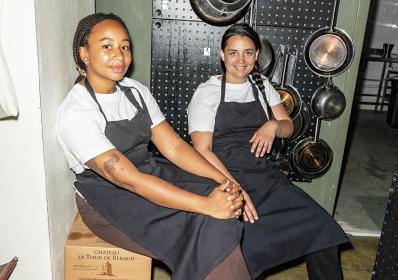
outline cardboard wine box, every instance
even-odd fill
[[[114,246],[104,241],[92,233],[83,222],[80,215],[77,214],[64,248],[64,280],[151,280],[151,258],[142,255],[136,254]]]

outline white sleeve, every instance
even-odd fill
[[[105,135],[101,128],[99,123],[94,120],[82,115],[76,115],[64,119],[59,123],[59,127],[57,127],[58,136],[63,143],[71,152],[81,165],[83,165],[91,159],[111,149],[115,148],[114,146]]]
[[[274,106],[280,104],[281,102],[280,96],[279,94],[272,85],[269,81],[268,79],[264,79],[264,85],[267,98],[270,106]]]
[[[189,134],[195,131],[208,132],[214,132],[215,118],[219,102],[216,101],[218,97],[207,90],[206,91],[206,87],[199,86],[196,90],[187,108],[188,118]]]

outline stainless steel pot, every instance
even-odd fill
[[[199,18],[200,18],[205,22],[212,25],[220,26],[224,26],[232,24],[236,22],[243,17],[246,11],[250,4],[251,0],[190,0],[192,8]]]
[[[329,121],[333,120],[337,118],[344,112],[346,105],[346,99],[342,91],[338,87],[334,85],[331,78],[329,78],[326,84],[316,90],[311,99],[311,109],[314,114],[320,119]]]

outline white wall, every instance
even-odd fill
[[[24,0],[18,1],[6,0],[1,34],[4,51],[15,86],[21,115],[16,119],[0,120],[0,217],[1,221],[0,240],[0,264],[7,262],[14,256],[18,256],[19,262],[10,279],[30,279],[63,279],[63,246],[75,212],[72,187],[73,176],[67,167],[62,154],[55,139],[54,124],[56,109],[71,86],[76,75],[74,68],[71,46],[73,34],[78,21],[82,16],[94,12],[94,0]]]
[[[383,43],[387,43],[394,44],[393,53],[398,54],[398,2],[395,0],[372,0],[370,7],[364,44],[364,48],[382,48]],[[379,81],[381,74],[383,63],[377,62],[368,62],[365,70],[359,74],[362,77],[367,79],[358,85],[357,92],[363,94],[369,94],[376,95],[378,90]],[[360,101],[375,102],[376,98],[373,96],[361,96]],[[374,109],[374,105],[361,105],[360,109]],[[394,64],[393,66],[398,69],[398,64]],[[386,105],[383,110],[387,110]],[[377,81],[371,81],[370,79],[373,79]]]
[[[18,256],[19,262],[10,279],[51,279],[50,249],[47,211],[42,134],[37,51],[36,46],[36,35],[34,1],[18,1],[6,0],[2,19],[3,24],[1,32],[4,52],[15,87],[19,104],[20,113],[17,120],[0,120],[0,176],[1,180],[0,193],[0,213],[1,219],[0,242],[0,263],[8,262],[13,256]]]
[[[63,247],[71,224],[76,213],[73,188],[72,187],[74,176],[67,166],[65,159],[56,139],[54,128],[57,108],[72,86],[77,75],[73,59],[72,44],[74,34],[78,21],[83,17],[94,12],[94,0],[36,0],[36,13],[39,66],[40,88],[42,119],[42,131],[44,151],[44,160],[49,222],[53,279],[63,279]]]

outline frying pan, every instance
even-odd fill
[[[250,4],[251,0],[190,0],[192,8],[199,18],[200,18],[205,22],[212,25],[221,26],[226,26],[234,23],[241,19],[245,13]]]
[[[331,78],[329,78],[326,84],[317,89],[313,95],[311,99],[311,109],[314,114],[320,119],[330,121],[335,119],[339,117],[344,111],[346,104],[346,99],[342,91],[338,87],[334,85]]]
[[[290,157],[290,162],[289,162],[291,169],[295,171],[299,174],[305,178],[309,179],[313,179],[318,178],[324,175],[329,169],[332,163],[333,159],[333,153],[329,145],[323,140],[319,138],[320,119],[317,117],[315,136],[306,138],[299,141],[295,147],[294,147]]]
[[[339,0],[335,0],[331,22],[329,27],[325,27],[314,32],[307,40],[304,47],[304,59],[306,64],[311,71],[321,76],[335,76],[344,72],[352,63],[354,56],[354,49],[352,40],[347,33],[343,30],[335,27],[339,3]]]
[[[267,40],[265,36],[259,34],[260,41],[261,47],[258,57],[257,62],[257,71],[261,74],[265,75],[266,77],[269,73],[269,70],[272,69],[272,64],[274,60],[274,52],[271,43]],[[249,20],[248,24],[255,30],[256,30],[257,0],[252,0],[250,6],[249,14],[248,19]]]
[[[272,46],[268,40],[262,35],[259,35],[260,39],[261,46],[261,50],[259,53],[257,61],[258,63],[258,72],[266,76],[268,75],[269,71],[269,70],[273,68],[271,67],[274,60],[274,52]]]
[[[310,123],[310,112],[308,106],[303,101],[302,106],[299,114],[295,119],[291,120],[293,121],[294,131],[292,135],[289,139],[289,141],[294,141],[298,139],[304,135],[307,131]]]
[[[287,70],[287,65],[289,58],[289,51],[287,46],[284,52],[284,60],[282,73],[281,84],[278,86],[276,88],[280,96],[281,100],[286,112],[290,117],[292,119],[296,118],[299,113],[301,109],[302,101],[297,89],[291,85],[285,83],[286,74]]]

